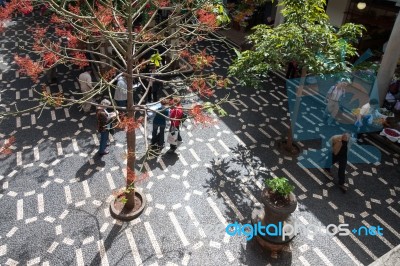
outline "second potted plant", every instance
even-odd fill
[[[294,231],[286,231],[285,225],[292,225],[293,223],[290,215],[296,210],[297,204],[296,198],[293,192],[294,188],[285,177],[269,179],[265,180],[266,187],[262,192],[262,200],[264,204],[264,209],[254,209],[252,216],[252,220],[253,224],[258,224],[265,228],[265,233],[256,235],[255,237],[259,244],[266,250],[271,251],[271,257],[277,258],[278,252],[282,251],[285,247],[295,236]]]

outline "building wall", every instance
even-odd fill
[[[328,4],[326,12],[330,19],[331,24],[338,27],[342,25],[344,21],[346,14],[343,12],[347,11],[347,10],[350,0],[332,0],[334,1],[329,1]]]

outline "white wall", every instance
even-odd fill
[[[328,16],[329,16],[331,24],[334,26],[340,26],[343,24],[346,14],[343,12],[347,11],[347,8],[349,4],[350,0],[330,0],[326,11]]]

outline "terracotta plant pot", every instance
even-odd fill
[[[264,220],[265,224],[282,222],[286,220],[290,215],[292,213],[296,210],[297,206],[297,202],[296,197],[294,193],[290,193],[289,196],[290,201],[289,201],[288,205],[280,207],[278,207],[275,203],[270,200],[271,196],[269,191],[266,187],[266,189],[264,189],[262,193],[265,212],[266,216],[265,214]]]

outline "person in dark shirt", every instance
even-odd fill
[[[152,134],[151,145],[160,151],[164,148],[164,142],[165,144],[164,135],[166,125],[166,121],[169,115],[169,111],[166,107],[167,102],[164,100],[161,101],[161,106],[156,112],[156,114],[153,120],[153,127]]]
[[[350,138],[348,133],[345,133],[341,135],[336,135],[331,138],[329,142],[332,148],[331,153],[331,157],[328,158],[332,160],[329,161],[327,166],[324,170],[331,175],[331,166],[337,162],[339,163],[338,176],[339,181],[338,184],[343,193],[347,192],[347,188],[345,185],[345,172],[347,165],[348,152],[350,148],[349,145]]]

